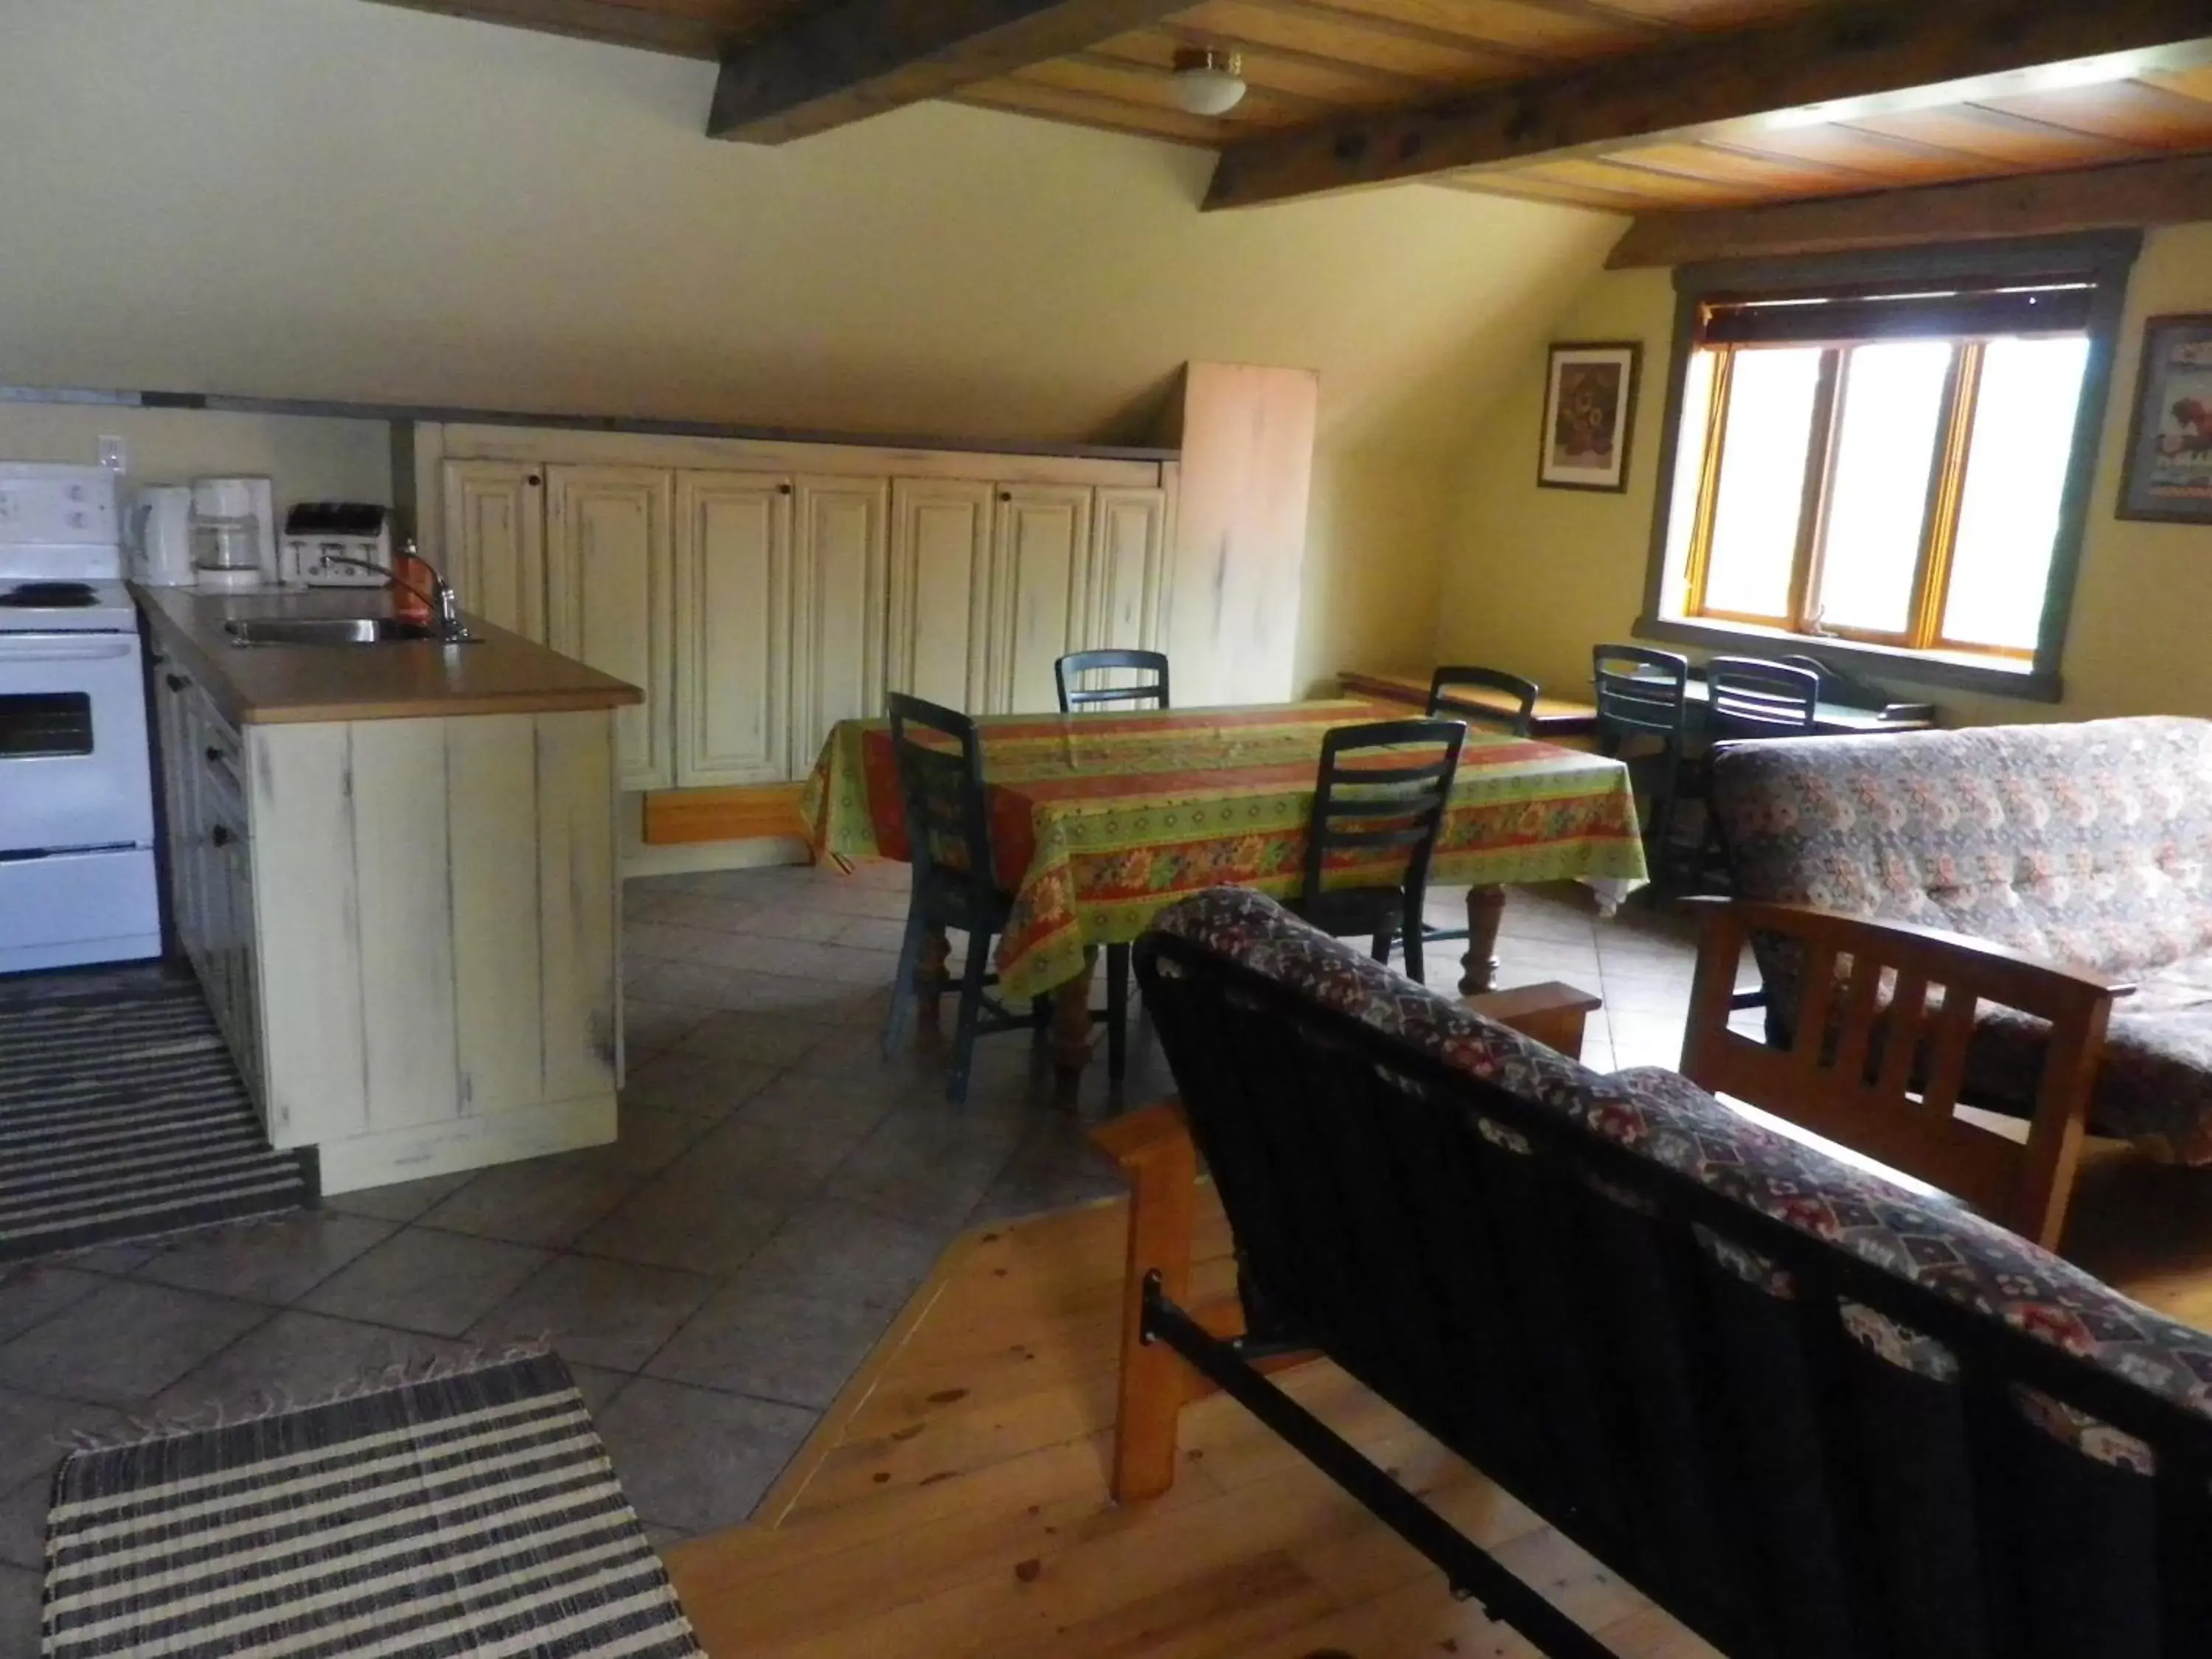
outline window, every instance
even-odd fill
[[[1923,669],[1938,663],[2012,679],[2042,673],[2056,696],[2056,665],[2083,508],[2079,442],[2093,441],[2126,265],[2076,257],[2034,270],[2024,249],[1978,276],[1955,255],[1915,271],[1907,255],[1862,262],[1820,283],[1817,268],[1765,268],[1758,284],[1685,283],[1670,456],[1655,538],[1654,589],[1644,632],[1704,642],[1781,633]]]

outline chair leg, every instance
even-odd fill
[[[1109,1065],[1109,1080],[1119,1081],[1126,1075],[1127,1052],[1127,1033],[1131,948],[1127,944],[1110,945],[1106,948]]]
[[[910,904],[896,970],[891,1000],[882,1040],[884,1058],[893,1058],[906,1042],[913,1024],[918,994],[915,981],[927,931],[923,913],[919,904]]]
[[[991,935],[974,930],[968,934],[967,953],[960,993],[947,1093],[948,1099],[956,1103],[964,1103],[985,988]]]
[[[1388,963],[1394,931],[1387,928],[1374,933],[1371,944],[1371,955],[1373,959],[1379,963]]]
[[[1660,757],[1661,770],[1653,789],[1652,817],[1647,855],[1653,880],[1661,881],[1673,855],[1680,755],[1671,744]]]
[[[1423,953],[1422,902],[1419,895],[1412,895],[1408,898],[1406,921],[1402,929],[1405,973],[1416,981],[1425,983],[1425,965]]]

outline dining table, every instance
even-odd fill
[[[1021,714],[977,717],[995,875],[1014,902],[994,962],[1006,997],[1053,996],[1054,1058],[1065,1082],[1089,1060],[1091,969],[1099,947],[1133,942],[1167,906],[1211,886],[1238,884],[1286,899],[1297,895],[1322,742],[1330,730],[1402,714],[1382,702],[1350,696],[1270,705],[1078,714]],[[1463,994],[1492,990],[1505,887],[1517,884],[1589,878],[1621,893],[1646,878],[1645,861],[1628,774],[1620,761],[1470,726],[1429,869],[1432,884],[1468,886],[1468,944],[1459,987]],[[888,721],[847,719],[832,727],[805,787],[801,808],[814,852],[840,860],[910,858],[905,817]],[[929,939],[918,985],[927,1024],[946,985],[947,941]],[[1357,884],[1363,876],[1357,852],[1324,870],[1324,883]]]

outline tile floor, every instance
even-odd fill
[[[904,902],[905,868],[884,864],[845,877],[800,868],[636,879],[626,890],[629,1077],[617,1145],[485,1171],[331,1197],[320,1211],[149,1247],[115,1248],[0,1275],[0,1654],[33,1651],[46,1478],[70,1433],[159,1414],[316,1398],[369,1368],[549,1337],[578,1374],[635,1506],[663,1541],[741,1522],[950,1239],[969,1225],[1105,1196],[1115,1188],[1082,1139],[1091,1123],[1166,1091],[1165,1065],[1139,1029],[1126,1086],[1109,1092],[1100,1060],[1073,1114],[1053,1106],[1048,1061],[1018,1034],[984,1040],[964,1109],[943,1100],[939,1052],[884,1061],[877,1041]],[[1638,906],[1602,922],[1578,889],[1516,892],[1501,939],[1506,984],[1559,978],[1604,994],[1583,1057],[1596,1068],[1674,1061],[1688,994],[1690,946],[1680,926]],[[1451,893],[1431,909],[1440,924],[1463,912]]]

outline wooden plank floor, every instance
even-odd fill
[[[1112,1504],[1104,1484],[1127,1208],[1114,1202],[978,1231],[958,1241],[748,1526],[677,1547],[668,1561],[684,1604],[712,1655],[1090,1659],[1141,1655],[1158,1659],[1534,1656],[1534,1650],[1449,1593],[1438,1572],[1224,1396],[1200,1401],[1185,1413],[1182,1477],[1168,1497],[1125,1510]],[[1713,1652],[1334,1367],[1316,1363],[1278,1381],[1628,1659],[1686,1659]],[[1208,1189],[1201,1213],[1197,1297],[1228,1291],[1233,1280],[1226,1230]]]

